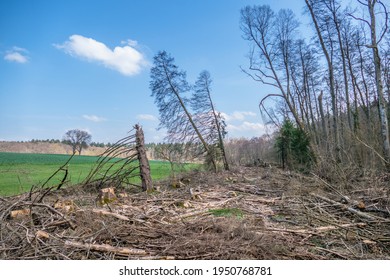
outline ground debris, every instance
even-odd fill
[[[385,180],[372,180],[369,189],[365,181],[356,182],[356,187],[347,193],[343,189],[332,186],[315,176],[289,173],[276,168],[262,167],[245,167],[217,173],[188,174],[189,181],[181,188],[173,188],[161,181],[159,190],[151,193],[131,190],[120,190],[124,195],[118,196],[114,203],[96,205],[96,191],[79,187],[56,190],[46,194],[43,201],[34,201],[34,196],[27,194],[0,199],[0,259],[235,259],[390,259],[390,202]],[[57,206],[59,202],[71,201],[72,209]],[[11,216],[21,209],[25,210],[23,215]],[[365,207],[360,207],[356,202],[364,201]]]

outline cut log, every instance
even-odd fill
[[[67,240],[66,242],[65,240],[65,246],[74,247],[82,249],[99,251],[104,252],[115,253],[121,255],[148,255],[148,252],[144,250],[125,247],[114,247],[110,245],[106,244],[91,244],[72,241]]]
[[[12,219],[16,219],[25,217],[30,215],[31,214],[31,210],[27,208],[26,209],[14,210],[10,212],[10,216]]]
[[[117,197],[115,193],[115,188],[113,187],[108,187],[110,188],[105,188],[101,189],[97,198],[96,199],[97,204],[102,205],[108,204],[113,202],[117,200]]]
[[[50,236],[48,232],[47,234],[47,232],[42,230],[38,230],[35,234],[35,237],[40,239],[44,238],[42,239],[49,239]]]
[[[53,208],[58,210],[58,209],[62,210],[67,213],[69,212],[73,212],[75,209],[75,205],[73,201],[71,200],[67,200],[63,201],[58,201],[54,204]]]

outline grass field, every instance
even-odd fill
[[[2,153],[0,153],[0,196],[7,196],[29,191],[33,185],[39,185],[43,183],[69,159],[69,155],[45,154]],[[94,167],[98,157],[92,156],[74,156],[69,163],[68,168],[69,173],[68,175],[69,185],[76,184],[83,181],[89,173]],[[156,180],[166,178],[170,175],[170,166],[168,162],[154,161],[150,161],[152,179]],[[51,180],[48,185],[56,185],[63,177],[63,171]],[[190,165],[186,168],[194,167],[194,165]]]

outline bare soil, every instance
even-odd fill
[[[95,202],[99,192],[94,186],[66,188],[44,194],[44,190],[39,190],[30,196],[26,194],[14,197],[0,198],[0,259],[239,259],[390,259],[390,174],[367,177],[362,176],[341,185],[332,185],[314,175],[308,176],[275,168],[263,167],[245,168],[241,167],[228,172],[213,173],[197,172],[185,175],[178,184],[180,188],[173,188],[170,181],[155,182],[156,191],[148,194],[136,188],[115,189],[118,199],[114,202],[101,206]],[[26,213],[12,218],[13,211],[23,209]]]
[[[71,146],[60,143],[32,142],[16,142],[0,141],[0,152],[25,153],[53,154],[65,154],[72,155],[72,150]],[[94,156],[100,155],[107,149],[102,147],[90,147],[82,150],[82,155]]]

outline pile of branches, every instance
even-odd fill
[[[390,259],[390,205],[389,174],[368,178],[358,178],[349,181],[348,185],[333,185],[314,174],[307,176],[292,172],[280,172],[279,178],[275,181],[276,174],[270,178],[277,185],[280,192],[277,196],[282,197],[281,201],[273,206],[274,213],[267,220],[273,223],[269,225],[268,230],[286,236],[294,237],[297,245],[292,252],[291,256],[299,257],[302,251],[309,252],[319,259]],[[255,187],[256,193],[260,195],[264,194]],[[254,189],[247,189],[243,191],[254,191]]]
[[[200,187],[195,190],[191,187],[182,185],[182,189],[173,189],[161,186],[160,191],[153,194],[139,192],[118,194],[118,200],[109,207],[95,205],[94,195],[85,188],[76,188],[71,192],[67,189],[53,191],[47,194],[41,203],[30,201],[27,195],[9,198],[2,198],[1,209],[0,259],[226,259],[273,258],[271,251],[266,249],[262,243],[266,237],[251,230],[247,230],[243,221],[234,217],[224,217],[214,216],[211,211],[234,207],[243,197],[224,192],[219,188],[209,191]],[[253,215],[257,217],[259,214],[257,210]]]
[[[156,191],[151,193],[143,192],[137,187],[116,193],[118,199],[108,206],[95,204],[96,190],[82,186],[51,191],[43,196],[44,190],[9,198],[0,198],[0,259],[321,259],[390,259],[390,222],[388,177],[357,180],[348,190],[330,184],[317,176],[307,176],[274,168],[252,167],[217,173],[197,173],[182,175],[179,189],[170,187],[168,182],[156,182]]]
[[[101,211],[89,209],[108,201],[102,198],[102,190],[107,189],[112,192],[115,188],[121,189],[125,186],[136,186],[138,191],[146,190],[151,186],[150,173],[145,174],[144,170],[151,171],[145,154],[142,127],[136,125],[129,136],[122,139],[106,150],[104,154],[100,156],[95,166],[84,181],[80,185],[67,188],[62,188],[68,185],[68,166],[74,154],[43,183],[32,187],[29,193],[7,198],[0,198],[0,259],[76,259],[73,250],[63,251],[64,245],[78,239],[80,228],[84,233],[92,230],[85,226],[86,221],[94,221],[97,217],[92,216]],[[135,177],[141,177],[141,185],[133,184]],[[82,214],[84,206],[88,206],[88,217]],[[62,178],[57,184],[57,177],[63,174]],[[149,177],[149,183],[144,179]],[[115,195],[111,198],[117,199]],[[70,240],[66,240],[69,236]]]

